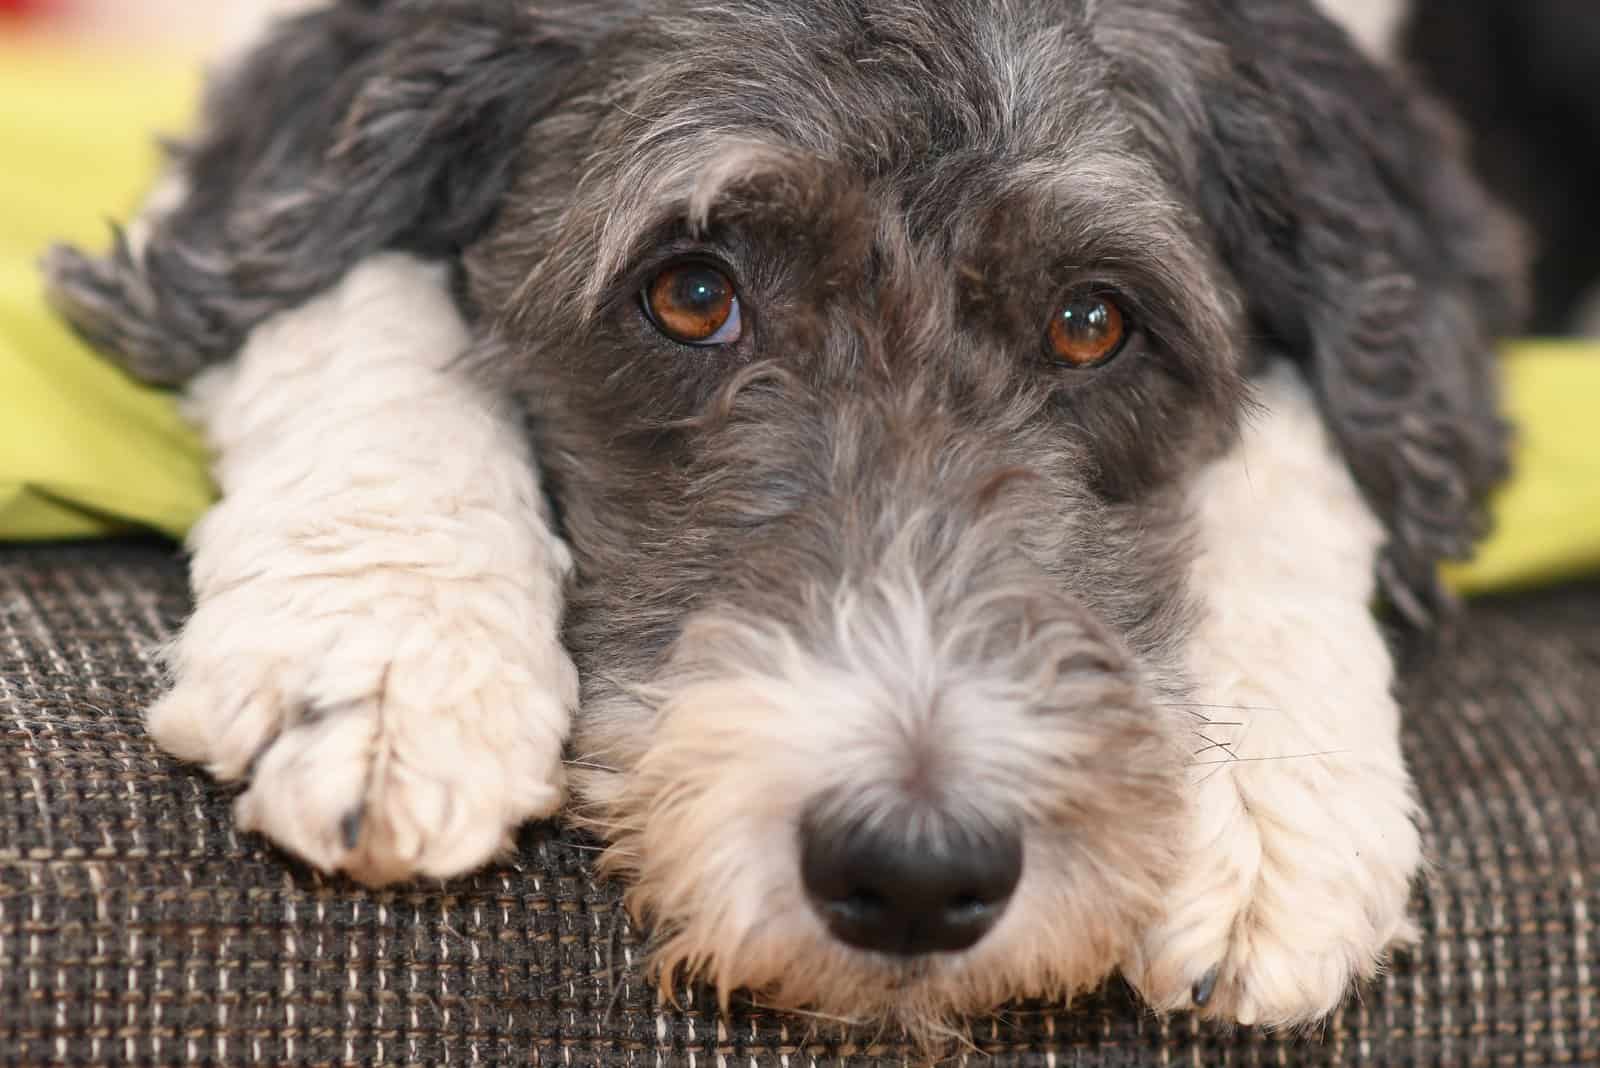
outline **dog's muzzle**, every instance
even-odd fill
[[[750,386],[695,441],[693,535],[678,542],[697,567],[662,574],[702,580],[666,656],[642,685],[591,704],[580,748],[585,760],[623,773],[579,785],[610,844],[607,869],[630,879],[629,908],[656,933],[658,968],[706,975],[725,991],[746,985],[779,1003],[813,1005],[833,1014],[942,1012],[949,1003],[991,1004],[1013,991],[1070,991],[1103,976],[1157,903],[1182,776],[1170,717],[1152,702],[1139,650],[1105,619],[1100,603],[1121,604],[1126,555],[1085,486],[1086,459],[1054,441],[1021,435],[1003,396],[986,424],[973,391],[927,392],[866,380],[827,390]]]

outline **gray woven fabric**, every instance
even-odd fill
[[[692,992],[684,1009],[663,1011],[638,975],[639,941],[617,911],[617,891],[590,876],[593,844],[533,827],[514,863],[448,884],[374,893],[308,872],[230,826],[226,791],[157,753],[140,730],[138,713],[159,687],[149,648],[181,619],[187,604],[180,562],[159,544],[0,549],[0,1065],[139,1063],[282,1064],[688,1064],[836,1064],[900,1064],[915,1059],[890,1036],[852,1041],[743,1006],[723,1025],[704,994]],[[1467,622],[1410,655],[1407,746],[1430,817],[1434,867],[1417,899],[1425,940],[1316,1035],[1292,1041],[1247,1030],[1230,1035],[1180,1016],[1163,1021],[1140,1009],[1120,983],[1064,1013],[1023,1006],[978,1029],[978,1046],[1001,1062],[1064,1065],[1600,1065],[1600,596],[1592,586],[1477,606]]]

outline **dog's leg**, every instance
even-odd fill
[[[258,326],[237,362],[204,374],[190,390],[193,413],[207,428],[224,497],[191,534],[194,613],[169,652],[175,687],[149,713],[149,729],[163,747],[227,780],[250,780],[236,804],[237,820],[322,868],[377,883],[419,874],[444,877],[485,863],[522,821],[554,812],[563,796],[562,751],[577,682],[557,629],[569,554],[547,525],[531,453],[513,410],[448,369],[469,338],[447,294],[441,270],[396,254],[362,263],[332,292]]]
[[[1308,391],[1286,366],[1262,382],[1261,398],[1270,410],[1248,429],[1239,448],[1199,480],[1194,499],[1203,535],[1190,580],[1202,610],[1188,659],[1197,705],[1186,867],[1169,893],[1167,916],[1144,941],[1142,957],[1126,969],[1147,1000],[1160,1009],[1190,1009],[1247,1024],[1287,1026],[1313,1021],[1337,1007],[1353,980],[1374,974],[1388,946],[1412,933],[1406,914],[1410,887],[1421,861],[1413,792],[1400,750],[1391,658],[1372,614],[1374,563],[1384,534],[1327,438]]]

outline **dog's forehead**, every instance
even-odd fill
[[[738,201],[738,210],[790,225],[794,231],[875,240],[888,228],[911,238],[898,247],[933,253],[933,261],[1005,261],[1037,272],[1047,258],[1132,260],[1166,245],[1183,228],[1168,183],[1149,154],[1139,149],[1135,128],[1115,90],[1114,71],[1093,42],[1089,5],[1063,0],[1013,0],[984,4],[922,2],[870,5],[834,0],[788,3],[726,0],[654,10],[604,57],[609,114],[602,148],[591,157],[592,190],[606,206],[596,281],[613,276],[662,227],[683,219],[697,227]]]
[[[780,142],[819,156],[846,162],[865,174],[895,173],[960,154],[1023,158],[1060,153],[1116,121],[1107,65],[1093,45],[1086,5],[1062,0],[1010,0],[980,5],[928,0],[874,6],[837,0],[774,3],[769,0],[724,0],[664,8],[649,15],[625,37],[618,94],[621,107],[654,120],[655,133],[735,135]]]

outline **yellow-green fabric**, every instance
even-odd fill
[[[1445,579],[1457,592],[1470,595],[1539,585],[1600,571],[1600,343],[1525,341],[1506,346],[1506,403],[1516,430],[1513,477],[1491,501],[1495,530],[1470,563],[1445,567]]]
[[[194,104],[198,77],[190,61],[143,59],[0,34],[0,539],[39,539],[90,536],[143,527],[180,537],[206,506],[212,494],[200,441],[178,416],[170,395],[135,384],[78,342],[46,308],[36,261],[51,241],[64,238],[96,248],[108,242],[107,218],[128,216],[160,163],[151,131],[180,131]]]
[[[90,353],[55,320],[43,303],[35,261],[49,241],[61,238],[92,244],[104,241],[105,211],[127,215],[158,163],[147,131],[180,129],[196,92],[194,66],[0,41],[0,365],[0,540],[84,537],[143,527],[180,538],[213,498],[202,445],[180,418],[170,395],[137,385]],[[1494,498],[1495,534],[1472,563],[1446,569],[1451,586],[1469,594],[1542,583],[1600,570],[1600,347],[1524,341],[1509,347],[1506,366],[1509,408],[1519,428],[1516,478]]]

